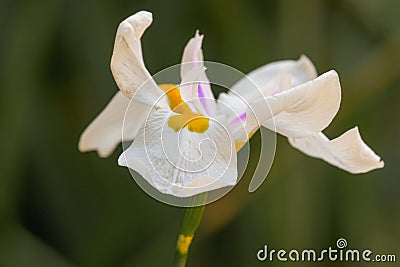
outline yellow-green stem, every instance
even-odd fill
[[[193,197],[192,202],[194,207],[189,207],[184,209],[184,215],[178,237],[175,254],[174,261],[174,266],[179,267],[185,267],[187,257],[192,240],[197,229],[200,224],[203,214],[207,197],[207,193],[203,193]],[[200,205],[201,206],[195,206]]]

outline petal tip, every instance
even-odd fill
[[[144,10],[140,11],[139,11],[128,18],[128,19],[135,16],[136,17],[140,17],[149,21],[152,21],[153,20],[153,16],[151,12]]]
[[[81,141],[83,140],[81,139],[78,144],[78,150],[83,153],[96,150],[97,153],[100,158],[105,158],[109,157],[112,153],[113,149],[103,149],[89,144],[85,141]]]
[[[385,164],[386,163],[382,160],[380,160],[377,165],[377,169],[378,167],[379,169],[384,168]]]
[[[93,150],[93,149],[89,143],[89,141],[87,135],[87,127],[84,132],[81,135],[79,139],[78,146],[78,150],[83,153],[86,152]]]
[[[297,61],[300,67],[301,65],[303,69],[307,70],[308,74],[309,72],[312,78],[316,78],[318,75],[318,74],[314,65],[312,62],[306,55],[302,54],[298,60],[299,61]]]
[[[200,34],[200,30],[198,28],[195,33],[194,39],[195,38],[199,38],[203,39],[204,35],[202,34]]]
[[[124,167],[128,167],[126,156],[124,151],[119,157],[118,160],[118,165]]]
[[[328,77],[335,80],[339,80],[339,76],[337,72],[335,71],[337,70],[332,70],[334,69],[330,70],[322,74],[320,77]]]
[[[112,151],[98,149],[97,152],[98,156],[101,158],[105,158],[109,157],[112,153]]]

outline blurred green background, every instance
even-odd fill
[[[400,90],[400,2],[395,0],[283,1],[177,1],[146,1],[8,0],[0,2],[0,23],[2,31],[0,46],[1,123],[0,198],[0,267],[71,266],[170,266],[183,210],[160,203],[148,196],[134,182],[127,169],[116,166],[121,147],[109,159],[101,159],[94,153],[79,153],[77,144],[80,134],[118,89],[108,68],[116,29],[120,21],[137,11],[145,9],[153,12],[154,22],[142,39],[145,61],[151,74],[179,62],[184,46],[198,28],[205,36],[203,48],[206,60],[222,62],[246,72],[270,61],[289,58],[296,59],[303,53],[311,58],[320,73],[333,68],[340,74],[343,96],[341,109],[326,133],[331,139],[358,124],[364,139],[386,162],[384,169],[361,175],[350,175],[319,160],[310,158],[293,149],[283,137],[279,136],[275,162],[266,181],[253,195],[247,192],[250,177],[244,177],[237,187],[221,200],[207,206],[203,220],[190,251],[188,266],[257,266],[268,265],[257,261],[256,252],[266,244],[274,249],[311,248],[320,249],[335,245],[337,238],[346,238],[350,248],[370,249],[376,253],[396,254],[398,263],[400,259],[400,169],[398,164],[400,148],[399,104]],[[324,262],[322,266],[376,266],[363,263]],[[305,266],[310,264],[271,262],[268,266]],[[387,263],[378,266],[397,266]],[[258,145],[255,138],[250,144]]]

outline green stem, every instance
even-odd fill
[[[195,207],[189,207],[184,209],[184,215],[178,237],[175,254],[174,261],[174,266],[179,267],[184,267],[185,265],[191,242],[197,229],[200,224],[203,214],[207,197],[207,193],[203,193],[193,197],[192,202]],[[195,206],[200,205],[201,206]]]

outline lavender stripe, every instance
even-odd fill
[[[229,123],[230,125],[234,125],[239,123],[241,122],[245,122],[247,117],[247,116],[246,112],[241,113],[239,116],[238,116],[230,121]]]
[[[210,109],[207,102],[211,100],[206,98],[205,92],[200,83],[198,85],[198,95],[200,102],[207,113],[209,116],[210,114]]]

